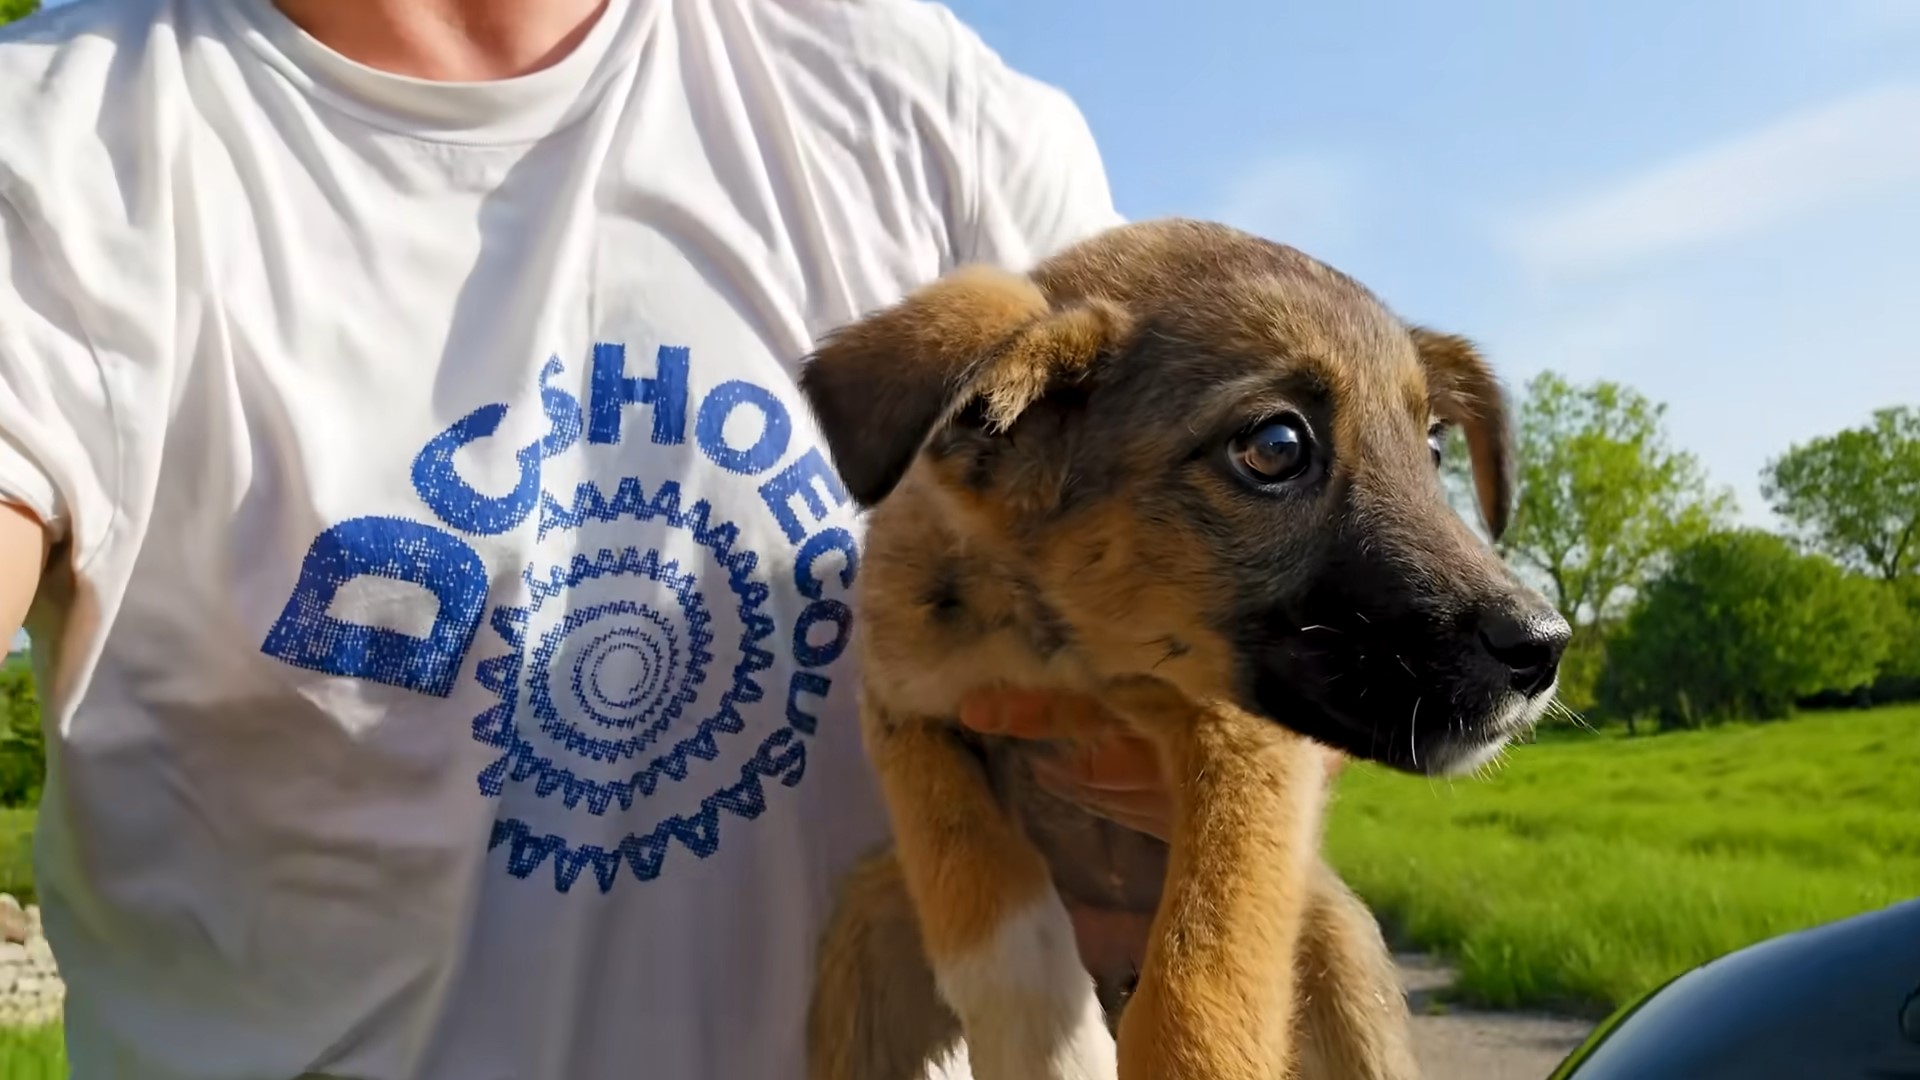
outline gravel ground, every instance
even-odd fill
[[[1449,1005],[1444,1011],[1433,1011],[1436,996],[1452,984],[1455,973],[1427,956],[1405,953],[1399,957],[1402,978],[1413,1010],[1413,1042],[1424,1080],[1544,1080],[1593,1029],[1593,1022],[1543,1014],[1463,1010]]]
[[[60,1015],[64,992],[51,951],[41,932],[38,908],[33,906],[22,907],[10,896],[0,893],[0,1026],[36,1025],[50,1022]]]

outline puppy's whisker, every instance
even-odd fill
[[[1579,712],[1574,710],[1556,697],[1548,705],[1548,713],[1563,718],[1573,725],[1593,734],[1597,729]]]
[[[1419,762],[1417,744],[1417,723],[1419,711],[1423,698],[1417,696],[1413,706],[1410,720],[1409,739],[1409,748],[1413,766],[1419,769]]]

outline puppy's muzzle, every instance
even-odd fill
[[[1261,713],[1346,752],[1402,770],[1435,775],[1472,771],[1539,720],[1552,700],[1571,627],[1536,591],[1514,582],[1474,591],[1473,598],[1363,594],[1336,587],[1319,593],[1304,610],[1273,612],[1241,642],[1252,707]]]
[[[1479,645],[1510,691],[1528,700],[1538,699],[1556,686],[1560,661],[1571,638],[1571,626],[1557,611],[1545,604],[1521,605],[1508,603],[1484,611],[1476,619],[1476,635]]]

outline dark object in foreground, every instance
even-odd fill
[[[1920,1080],[1920,898],[1877,911],[1764,941],[1691,970],[1617,1012],[1555,1070],[1551,1080]]]

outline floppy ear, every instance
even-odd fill
[[[1459,336],[1414,326],[1410,331],[1417,353],[1426,370],[1434,411],[1442,418],[1461,427],[1467,443],[1482,517],[1492,539],[1499,540],[1509,523],[1514,487],[1510,426],[1505,391],[1473,343]]]
[[[1117,337],[1125,319],[1113,306],[1093,301],[1054,311],[1040,288],[1025,276],[975,265],[955,271],[890,308],[828,334],[804,364],[798,381],[825,435],[838,472],[857,504],[870,507],[885,498],[903,477],[931,433],[976,400],[988,431],[1003,431],[1060,380],[1081,374]]]

